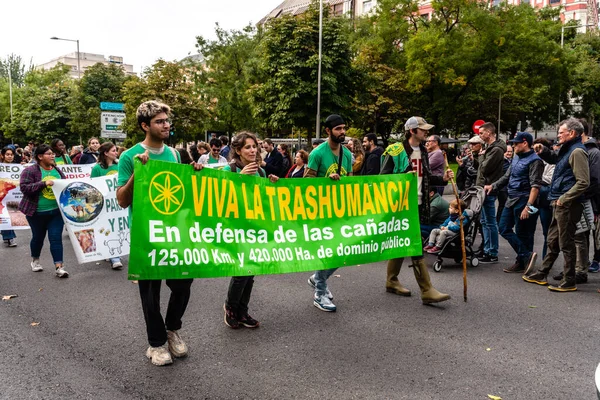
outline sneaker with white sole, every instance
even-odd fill
[[[120,270],[123,266],[122,262],[118,261],[110,264],[113,270]]]
[[[308,283],[314,290],[316,287],[316,283],[314,279],[315,275],[313,273],[308,279]],[[333,300],[333,296],[328,287],[326,287],[326,296],[330,299],[328,300]]]
[[[330,312],[334,312],[336,311],[336,307],[334,303],[326,296],[328,295],[320,295],[322,296],[318,296],[314,297],[313,305],[319,309],[323,311]]]
[[[13,239],[8,239],[6,242],[7,246],[10,247],[16,247],[17,245],[16,241],[13,237]]]
[[[30,265],[32,269],[33,272],[38,272],[43,271],[43,268],[38,259],[34,259],[36,260],[31,261]]]
[[[171,355],[168,350],[166,345],[156,347],[149,347],[146,352],[146,357],[149,358],[154,365],[161,366],[172,364],[173,360]]]
[[[61,266],[61,267],[56,268],[56,272],[55,272],[57,277],[62,278],[67,278],[69,277],[69,273]]]
[[[174,357],[178,358],[182,357],[187,356],[188,352],[188,347],[184,341],[182,340],[177,331],[167,330],[168,346],[169,351]]]

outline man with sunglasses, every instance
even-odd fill
[[[560,292],[576,291],[576,247],[574,239],[576,231],[576,225],[582,216],[584,195],[590,183],[590,175],[587,152],[580,139],[584,129],[580,121],[574,118],[570,118],[559,123],[558,136],[558,141],[561,146],[557,153],[552,152],[546,147],[539,143],[534,145],[534,150],[545,161],[551,164],[555,164],[555,168],[548,197],[553,209],[553,214],[547,237],[547,253],[542,264],[542,268],[535,272],[527,270],[522,278],[527,282],[545,286],[548,285],[547,277],[561,250],[564,256],[563,279],[558,285],[552,285],[548,287],[551,291]]]
[[[209,143],[211,149],[210,153],[207,153],[201,156],[198,161],[199,164],[207,165],[208,164],[227,164],[227,159],[220,155],[222,141],[219,139],[211,139]]]

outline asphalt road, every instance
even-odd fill
[[[339,312],[327,314],[313,307],[307,273],[257,277],[250,306],[252,315],[262,322],[259,330],[231,330],[224,325],[222,308],[229,279],[196,279],[181,333],[190,348],[190,356],[167,367],[155,367],[144,357],[147,344],[137,285],[127,280],[125,271],[112,271],[107,262],[78,265],[67,237],[65,241],[66,266],[71,278],[61,280],[54,276],[47,244],[40,259],[46,270],[34,274],[29,267],[29,231],[19,231],[17,248],[1,248],[0,295],[18,294],[18,298],[0,302],[0,399],[412,399],[488,399],[488,393],[506,399],[595,399],[594,370],[600,359],[597,351],[600,326],[597,321],[600,274],[590,274],[590,282],[574,293],[553,293],[543,287],[523,282],[519,275],[502,273],[502,268],[510,264],[514,255],[501,238],[501,263],[469,269],[469,302],[463,302],[461,267],[445,265],[441,273],[431,273],[435,287],[454,296],[450,301],[437,306],[422,306],[412,271],[403,267],[400,280],[414,292],[409,299],[384,292],[385,263],[339,269],[330,284]],[[163,305],[168,298],[169,289],[163,285]],[[541,230],[535,239],[541,243]]]

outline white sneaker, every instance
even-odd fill
[[[14,238],[12,239],[8,239],[7,242],[6,241],[8,247],[16,247],[17,245],[17,244]]]
[[[31,260],[30,266],[31,264],[32,271],[35,272],[43,271],[43,268],[39,262],[39,261],[40,260],[36,259],[32,261]]]
[[[336,307],[334,303],[326,296],[328,295],[322,295],[320,296],[315,296],[314,298],[313,305],[319,309],[323,311],[330,312],[334,312],[336,311]]]
[[[168,348],[172,355],[177,358],[183,357],[188,354],[188,348],[185,342],[181,338],[178,333],[178,331],[167,330],[168,344]]]
[[[313,273],[308,279],[308,283],[314,290],[316,287],[315,276]],[[333,295],[330,291],[327,285],[326,288],[326,296],[330,299],[328,300],[333,300]]]
[[[158,347],[149,347],[146,352],[146,357],[149,358],[154,365],[161,366],[172,364],[173,360],[168,350],[166,345]]]
[[[60,278],[67,278],[69,277],[69,273],[65,270],[64,270],[62,266],[58,268],[56,268],[56,276]]]
[[[122,268],[123,266],[122,262],[118,261],[113,263],[112,262],[111,266],[113,270],[118,270]]]

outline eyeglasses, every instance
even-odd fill
[[[212,149],[211,147],[212,151],[220,151],[220,148],[212,147]]]
[[[166,124],[171,125],[171,119],[157,119],[153,122],[158,125],[164,125]]]

